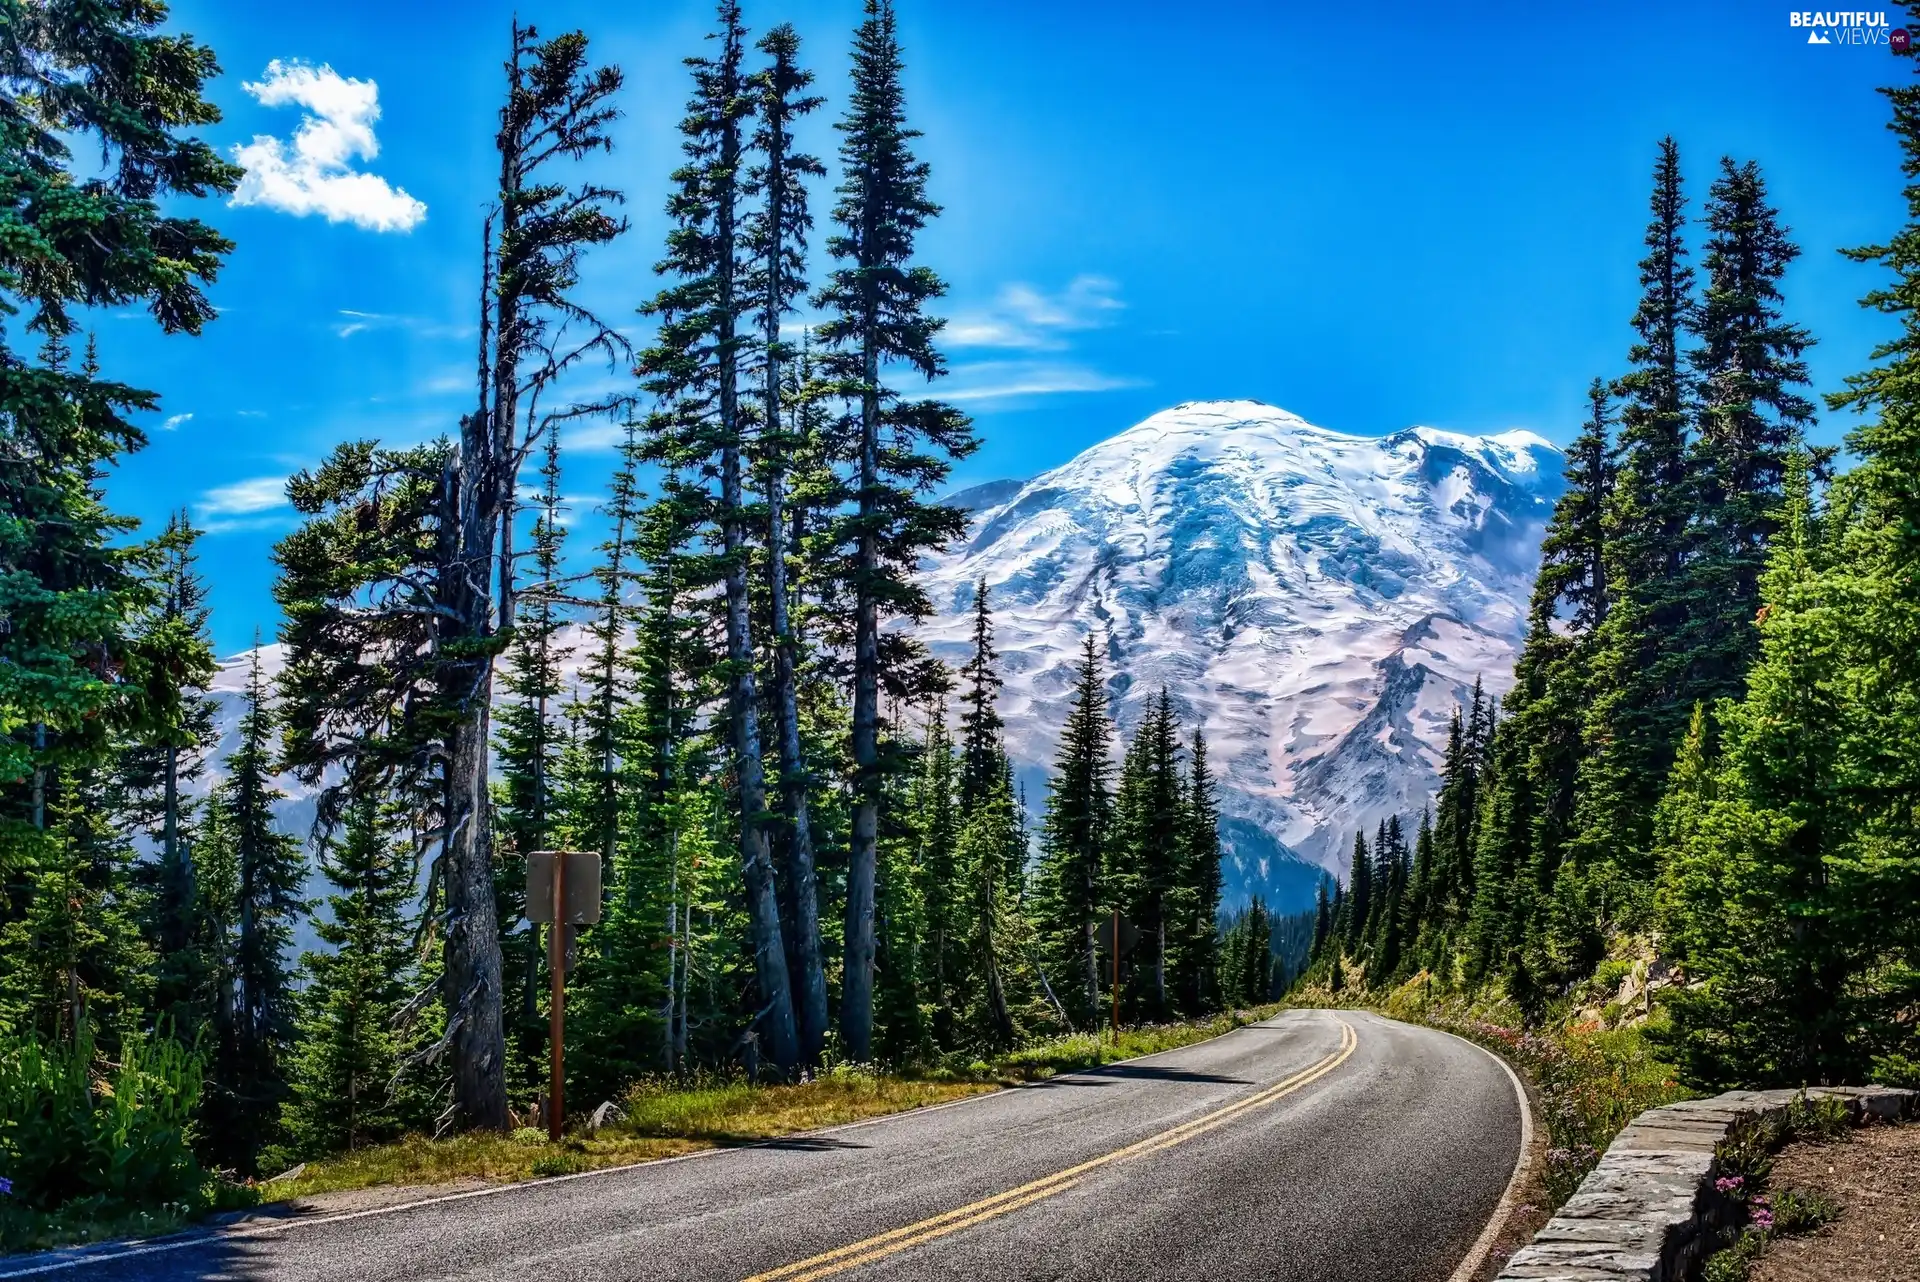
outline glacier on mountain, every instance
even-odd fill
[[[1509,687],[1545,523],[1563,486],[1561,451],[1527,430],[1478,437],[1417,426],[1379,438],[1337,433],[1257,401],[1189,402],[1154,415],[1027,483],[998,482],[953,497],[975,511],[967,538],[923,568],[936,613],[919,631],[936,655],[956,665],[969,653],[973,584],[985,578],[994,612],[1009,755],[1037,813],[1069,699],[1082,640],[1091,631],[1104,651],[1114,712],[1125,733],[1164,684],[1188,728],[1202,727],[1222,790],[1225,898],[1231,908],[1257,892],[1282,911],[1307,905],[1323,870],[1342,871],[1355,829],[1369,831],[1390,813],[1414,820],[1436,790],[1449,719],[1479,677],[1493,696]]]

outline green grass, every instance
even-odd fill
[[[394,1185],[431,1185],[463,1180],[512,1182],[631,1164],[817,1129],[957,1099],[995,1089],[989,1081],[917,1080],[841,1072],[796,1085],[755,1086],[742,1081],[697,1082],[692,1087],[643,1082],[626,1097],[627,1119],[591,1134],[577,1132],[552,1145],[541,1131],[521,1130],[509,1135],[466,1135],[437,1140],[419,1136],[311,1163],[299,1178],[262,1186],[264,1196],[276,1202],[321,1193]]]
[[[622,1101],[626,1118],[593,1134],[575,1133],[552,1145],[541,1132],[524,1130],[508,1135],[467,1135],[438,1140],[418,1137],[310,1163],[299,1178],[259,1186],[262,1197],[274,1201],[383,1186],[440,1184],[463,1180],[512,1182],[649,1161],[727,1145],[744,1144],[905,1111],[1204,1041],[1273,1014],[1279,1006],[1266,1006],[1187,1023],[1122,1028],[1117,1046],[1107,1035],[1082,1034],[1038,1042],[993,1060],[956,1061],[895,1074],[878,1074],[840,1068],[798,1085],[754,1085],[738,1079],[652,1080],[637,1084]]]

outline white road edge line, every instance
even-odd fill
[[[1531,1167],[1533,1140],[1533,1126],[1531,1104],[1523,1083],[1505,1059],[1483,1046],[1445,1030],[1435,1029],[1480,1051],[1500,1066],[1512,1084],[1518,1104],[1521,1126],[1519,1153],[1512,1175],[1489,1221],[1456,1270],[1450,1276],[1447,1282],[1469,1282],[1484,1261],[1513,1212],[1518,1196]]]
[[[221,1239],[260,1237],[298,1227],[311,1227],[419,1209],[429,1206],[552,1186],[577,1180],[614,1175],[638,1169],[694,1160],[729,1152],[869,1126],[988,1099],[1022,1087],[1018,1086],[982,1092],[973,1096],[840,1125],[776,1137],[750,1145],[720,1146],[681,1155],[563,1175],[515,1182],[449,1194],[437,1195],[398,1204],[311,1218],[292,1216],[279,1220],[187,1231],[185,1236],[142,1244],[137,1241],[120,1250],[85,1250],[70,1257],[0,1273],[1,1282],[184,1249]],[[1272,1019],[1257,1021],[1187,1045],[1060,1075],[1051,1081],[1098,1073],[1102,1068],[1133,1063],[1206,1045],[1246,1028],[1269,1027]]]

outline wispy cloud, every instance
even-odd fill
[[[1064,333],[1097,328],[1110,323],[1113,314],[1126,306],[1116,296],[1118,284],[1102,276],[1084,274],[1074,278],[1064,290],[1050,294],[1021,281],[1004,286],[991,308],[962,312],[950,320],[940,336],[946,346],[1048,350],[1063,350],[1067,345]]]
[[[426,338],[457,338],[470,337],[474,332],[471,326],[453,324],[413,315],[374,312],[342,308],[335,314],[345,319],[334,322],[332,328],[336,336],[345,339],[364,332],[397,329]]]
[[[931,394],[943,400],[960,403],[988,401],[1021,397],[1100,392],[1144,385],[1142,381],[1110,375],[1078,364],[1044,361],[990,361],[954,367],[950,378],[937,385]]]
[[[257,419],[263,419],[268,416],[263,411],[248,409],[245,409],[236,411],[237,416],[242,418]]]
[[[286,505],[285,488],[287,478],[283,476],[263,476],[240,481],[210,489],[201,495],[198,505],[199,514],[204,517],[246,515],[274,509]]]
[[[192,411],[168,416],[160,426],[163,431],[174,431],[184,424],[192,420],[194,416]]]
[[[242,83],[244,90],[266,107],[298,106],[305,112],[290,142],[271,135],[256,135],[251,142],[233,148],[234,157],[247,171],[230,202],[235,205],[261,205],[297,216],[319,214],[331,222],[346,222],[375,232],[408,232],[426,217],[426,205],[376,174],[355,169],[354,161],[372,161],[380,152],[373,127],[380,115],[376,82],[342,77],[329,66],[275,59],[268,63],[263,81]]]

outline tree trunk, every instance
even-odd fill
[[[1097,927],[1092,915],[1095,910],[1094,884],[1090,872],[1086,879],[1086,904],[1089,915],[1084,924],[1084,940],[1086,975],[1090,1017],[1096,1026],[1100,1021],[1100,973],[1097,940]]]
[[[983,913],[983,953],[987,975],[989,1004],[996,1034],[1002,1047],[1011,1047],[1015,1031],[1007,1003],[999,963],[995,930],[997,905],[996,889],[990,877],[987,883],[985,901],[981,906]]]
[[[799,639],[792,624],[786,558],[784,441],[771,450],[767,484],[769,584],[774,642],[774,676],[784,808],[789,831],[789,867],[794,898],[795,947],[801,964],[799,1000],[797,1006],[800,1060],[807,1065],[818,1063],[829,1019],[820,937],[818,891],[810,824],[809,784],[800,731],[795,670]],[[768,288],[763,339],[765,346],[764,420],[770,431],[781,422],[779,326],[784,245],[779,233],[784,213],[781,203],[783,176],[773,172],[767,179],[769,198],[768,225],[774,229],[767,255]],[[801,522],[797,512],[794,518],[796,532]]]
[[[847,890],[841,1031],[849,1056],[858,1063],[869,1059],[871,1042],[873,969],[875,952],[874,921],[879,794],[878,729],[878,611],[872,583],[882,571],[871,523],[876,513],[875,492],[878,482],[878,362],[874,332],[878,322],[869,303],[864,328],[858,511],[860,527],[855,575],[856,621],[851,747],[855,773]]]
[[[718,399],[722,439],[720,517],[725,558],[726,629],[729,667],[729,718],[740,811],[740,851],[756,957],[756,975],[766,1013],[761,1023],[766,1053],[783,1075],[790,1075],[799,1058],[790,981],[766,825],[767,805],[751,630],[745,509],[742,486],[741,434],[735,325],[735,205],[731,181],[716,201]],[[721,164],[728,175],[738,171],[739,156],[737,123],[730,124],[723,138]],[[777,562],[778,544],[768,550]]]
[[[178,823],[179,803],[178,783],[179,771],[179,748],[170,744],[166,751],[163,791],[163,862],[171,871],[179,867],[179,827]]]
[[[504,1130],[507,1126],[502,966],[491,864],[491,829],[487,780],[492,671],[490,652],[446,661],[451,688],[461,717],[447,738],[442,884],[446,898],[443,990],[453,1062],[453,1111],[459,1122],[470,1128]],[[490,563],[495,552],[501,488],[488,398],[501,376],[511,379],[514,371],[486,361],[487,326],[482,324],[480,408],[464,422],[457,461],[443,480],[443,559],[438,571],[441,602],[451,613],[448,640],[478,648],[492,634]],[[483,268],[483,300],[489,293],[490,273]],[[504,333],[508,314],[503,310],[499,333]]]

